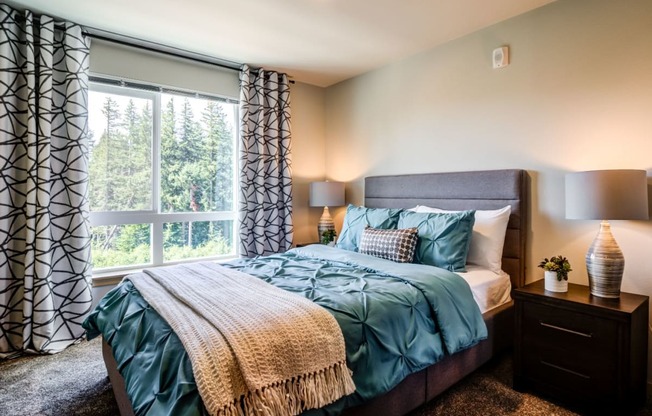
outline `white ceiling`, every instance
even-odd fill
[[[6,0],[11,4],[92,27],[155,42],[236,62],[283,71],[299,81],[325,87],[428,49],[554,1],[546,0],[183,0]]]

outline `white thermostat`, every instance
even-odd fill
[[[497,48],[493,50],[493,69],[501,68],[505,66],[509,65],[509,47],[505,46],[503,47]]]

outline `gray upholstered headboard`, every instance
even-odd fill
[[[382,176],[365,177],[365,206],[375,208],[379,207],[396,208],[411,208],[417,205],[423,205],[452,210],[475,209],[494,209],[501,208],[509,204],[512,208],[504,245],[502,267],[510,276],[513,287],[520,287],[525,284],[527,217],[529,212],[528,201],[529,179],[526,170],[499,170]]]

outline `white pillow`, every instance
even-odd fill
[[[467,264],[472,264],[488,268],[495,273],[500,273],[502,266],[502,255],[506,231],[511,211],[511,206],[507,206],[503,208],[495,210],[476,210],[475,215],[475,222],[473,228],[471,241],[467,258]],[[420,205],[416,207],[416,212],[455,212]]]

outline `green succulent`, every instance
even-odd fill
[[[539,263],[538,267],[542,268],[546,271],[553,271],[557,273],[557,277],[558,281],[564,280],[568,280],[568,274],[572,269],[570,264],[566,257],[560,255],[554,256],[549,259],[545,258]]]
[[[322,232],[321,239],[321,243],[324,244],[328,244],[334,240],[336,236],[336,231],[334,230],[326,230]]]

